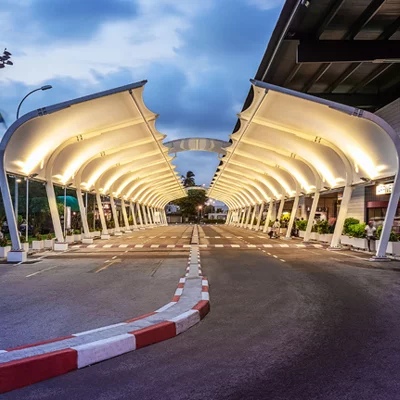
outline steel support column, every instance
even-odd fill
[[[252,230],[254,223],[255,218],[257,209],[257,205],[254,205],[254,208],[250,222],[250,225],[251,226],[247,225],[247,229],[248,229]]]
[[[286,234],[286,239],[291,239],[291,233],[296,217],[299,201],[299,195],[297,194],[294,199],[293,205],[289,222]]]
[[[270,202],[265,223],[263,230],[264,233],[268,232],[269,223],[271,219],[273,209],[274,205],[274,202],[272,198],[270,201]]]
[[[126,210],[125,202],[124,199],[121,199],[121,206],[123,217],[124,222],[125,226],[125,231],[127,232],[131,232],[130,225],[129,227],[129,222]]]
[[[101,224],[102,226],[102,233],[101,231],[102,236],[105,235],[109,235],[107,226],[105,218],[104,211],[101,199],[101,195],[96,190],[96,196],[97,204],[99,212]]]
[[[308,242],[310,238],[311,232],[313,226],[313,222],[314,220],[317,207],[320,195],[320,194],[319,190],[314,193],[314,197],[310,213],[308,220],[304,238],[304,242]]]
[[[265,202],[263,201],[260,206],[259,215],[258,213],[257,223],[255,229],[255,231],[259,231],[262,217],[265,205]]]
[[[120,228],[118,219],[117,212],[113,195],[110,195],[110,201],[112,212],[113,218],[115,225],[115,234],[120,233]]]

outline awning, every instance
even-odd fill
[[[232,209],[256,204],[273,199],[292,197],[297,193],[313,193],[345,186],[354,185],[395,175],[398,170],[396,143],[399,139],[390,126],[373,114],[301,93],[256,81],[252,81],[253,100],[250,106],[239,115],[240,127],[231,137],[231,146],[226,149],[227,155],[222,158],[208,194],[227,203]]]

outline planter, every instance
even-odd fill
[[[8,253],[11,249],[11,246],[6,246],[4,247],[0,247],[0,258],[6,258]]]
[[[305,231],[299,231],[299,237],[304,238],[305,234]]]
[[[72,235],[67,235],[65,239],[66,239],[66,243],[73,243],[74,241],[74,236]]]
[[[349,236],[342,235],[340,241],[342,245],[346,245],[351,246],[355,248],[362,249],[364,250],[368,248],[366,239],[365,238],[361,238],[347,237]]]
[[[115,228],[111,228],[109,229],[108,230],[109,235],[110,234],[114,234]]]
[[[387,254],[398,255],[400,255],[400,242],[388,242],[388,245],[386,251]],[[381,240],[378,240],[374,243],[376,243],[376,249],[378,248],[380,241]]]
[[[53,247],[53,246],[55,239],[47,239],[45,240],[44,241],[44,248],[48,249],[48,248],[52,249]]]
[[[76,242],[81,241],[82,237],[82,235],[80,234],[74,234],[74,241]]]
[[[95,237],[100,237],[101,236],[101,232],[99,231],[95,231],[94,234]]]
[[[326,243],[331,243],[333,236],[333,234],[319,234],[319,241]]]
[[[54,245],[54,251],[66,251],[68,248],[68,243],[64,242],[55,242]]]
[[[21,246],[22,250],[28,252],[29,250],[29,243],[21,243]]]
[[[317,241],[319,240],[319,236],[318,232],[311,232],[310,236],[310,240],[314,240]]]
[[[32,243],[32,249],[35,250],[42,250],[44,247],[44,241],[42,240],[38,241],[40,240],[33,240]]]

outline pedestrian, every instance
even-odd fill
[[[276,220],[272,226],[272,228],[270,232],[268,233],[270,237],[271,240],[273,236],[275,238],[279,237],[279,235],[280,223],[278,219],[276,219]]]
[[[373,221],[369,221],[367,227],[366,225],[365,230],[368,246],[368,250],[371,251],[371,241],[375,241],[376,240],[375,235],[376,229],[374,226]]]

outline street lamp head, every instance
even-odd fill
[[[22,181],[19,177],[18,179],[17,177],[16,182],[20,183]]]
[[[47,90],[52,89],[52,86],[50,85],[45,85],[40,88],[43,92],[44,91]]]

